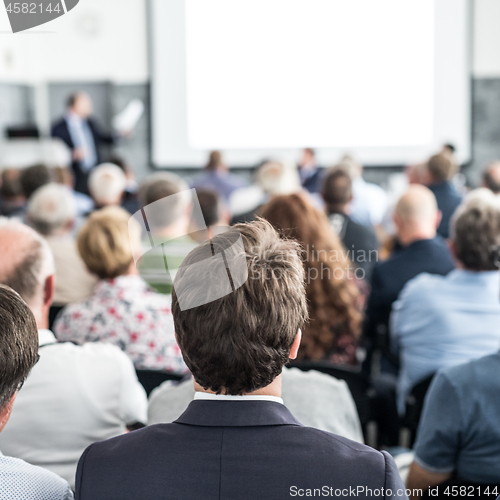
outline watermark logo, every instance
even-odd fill
[[[245,250],[240,232],[234,228],[214,226],[207,228],[195,189],[191,189],[165,197],[146,206],[130,217],[129,224],[129,232],[132,248],[137,247],[136,243],[139,238],[142,242],[141,251],[134,253],[135,264],[141,275],[148,281],[155,280],[161,284],[172,284],[181,310],[186,310],[212,302],[234,292],[248,280],[248,270]]]
[[[13,33],[20,32],[49,22],[64,15],[75,7],[79,2],[79,0],[37,0],[33,2],[4,0],[5,6]]]

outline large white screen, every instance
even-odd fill
[[[456,143],[461,161],[469,158],[469,109],[467,0],[167,0],[152,0],[153,72],[153,161],[159,166],[199,166],[209,149],[224,149],[230,164],[252,165],[266,155],[296,155],[298,147],[316,147],[323,163],[333,162],[342,153],[348,151],[370,164],[397,164],[420,159],[444,142]]]

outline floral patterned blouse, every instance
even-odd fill
[[[92,295],[86,301],[69,305],[59,314],[54,326],[54,333],[59,341],[70,341],[80,344],[97,341],[109,342],[118,346],[130,357],[137,369],[161,370],[178,373],[188,372],[175,338],[170,296],[161,295],[151,290],[143,279],[134,275],[126,275],[114,279],[97,282]]]

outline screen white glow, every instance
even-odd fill
[[[464,162],[470,155],[470,137],[467,8],[467,0],[168,0],[152,0],[152,48],[153,160],[159,166],[200,166],[210,149],[223,149],[230,164],[243,166],[255,164],[264,156],[296,156],[300,147],[316,147],[322,164],[333,163],[342,153],[349,152],[368,164],[399,164],[421,159],[445,142],[457,144],[459,158]]]
[[[190,145],[195,148],[290,148],[303,146],[324,147],[380,147],[425,145],[432,139],[434,72],[434,15],[433,0],[406,1],[396,0],[359,0],[343,1],[321,0],[256,0],[249,1],[219,0],[186,0],[186,27],[188,134]]]

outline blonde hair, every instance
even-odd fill
[[[85,264],[90,272],[96,275],[101,279],[111,279],[126,274],[130,266],[134,262],[132,245],[135,245],[140,233],[129,235],[129,223],[130,215],[124,210],[118,207],[111,206],[92,213],[78,234],[77,243],[78,250]]]

